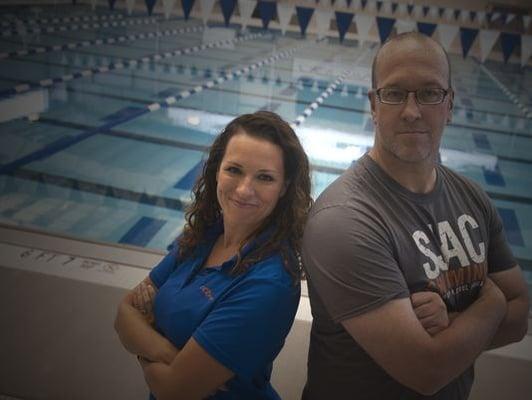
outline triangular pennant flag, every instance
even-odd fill
[[[355,18],[356,25],[357,29],[357,33],[360,38],[364,40],[368,37],[368,34],[374,21],[374,17],[373,17],[369,15],[360,14],[356,14],[354,18]]]
[[[368,0],[360,0],[362,10],[363,9],[366,7],[367,1]]]
[[[410,32],[414,31],[416,27],[416,23],[415,21],[410,19],[404,20],[399,20],[399,18],[396,22],[395,26],[397,34],[405,33],[406,32]]]
[[[467,55],[479,31],[478,29],[465,28],[461,27],[460,28],[460,38],[461,40],[463,57],[465,58]]]
[[[491,22],[493,17],[493,13],[491,12],[487,12],[486,15],[487,21],[490,22]]]
[[[440,43],[446,51],[449,51],[451,45],[455,38],[457,33],[458,33],[459,27],[455,25],[439,24],[437,29]]]
[[[316,16],[315,15],[317,35],[318,39],[325,38],[330,27],[330,22],[332,15],[332,11],[328,9],[320,9],[315,10]]]
[[[454,10],[451,8],[446,8],[445,10],[445,14],[444,19],[445,19],[450,22],[454,21]]]
[[[496,12],[494,12],[492,16],[492,21],[494,21],[500,18],[502,21],[503,23],[506,19],[506,13]]]
[[[335,3],[335,7],[338,8],[345,8],[347,7],[346,2],[345,0],[336,0]]]
[[[129,15],[131,15],[134,7],[135,1],[136,0],[126,0],[126,6],[128,14]]]
[[[532,54],[532,35],[523,35],[522,37],[521,50],[521,66],[524,67],[528,62]]]
[[[169,19],[169,15],[170,15],[175,4],[175,0],[163,0],[163,9],[165,17],[165,19]]]
[[[392,18],[378,17],[376,17],[376,20],[380,37],[381,43],[384,43],[389,36],[392,30],[395,23],[396,19]]]
[[[408,4],[407,7],[407,11],[409,15],[411,15],[413,10],[414,10],[414,5]]]
[[[454,12],[454,19],[457,20],[458,20],[461,13],[461,10],[459,9],[455,9]]]
[[[354,16],[355,15],[351,13],[337,12],[335,13],[336,17],[336,21],[338,29],[340,42],[342,42],[349,27],[352,22]]]
[[[250,20],[257,3],[257,1],[255,0],[238,0],[239,11],[241,24],[241,29],[245,29]]]
[[[485,15],[486,13],[483,11],[478,11],[477,13],[478,21],[481,25],[484,21]]]
[[[116,0],[108,0],[109,8],[110,10],[114,10],[114,7]]]
[[[235,8],[236,2],[236,0],[220,0],[220,4],[222,9],[222,13],[224,18],[224,22],[226,27],[229,26],[229,23]]]
[[[407,15],[407,5],[403,3],[399,3],[397,9],[396,13],[400,15]]]
[[[505,63],[507,62],[514,50],[516,45],[520,46],[521,42],[521,35],[517,34],[502,32],[500,35],[500,39]]]
[[[208,20],[209,19],[213,9],[215,0],[200,0],[201,8],[201,12],[202,18],[204,25],[206,25]]]
[[[392,2],[391,5],[391,10],[392,14],[396,14],[395,13],[398,7],[398,3]]]
[[[277,6],[277,12],[280,26],[282,34],[284,35],[291,19],[295,8],[293,4],[285,3],[278,3]]]
[[[309,8],[296,6],[296,13],[301,33],[304,36],[309,23],[314,11],[314,8]]]
[[[422,6],[422,12],[424,17],[426,17],[430,9],[430,7],[428,6]]]
[[[98,0],[91,0],[91,7],[94,12],[96,5],[96,1]]]
[[[269,23],[276,13],[276,3],[273,1],[259,1],[258,3],[258,7],[263,28],[267,30]]]
[[[376,8],[377,12],[380,12],[382,7],[383,3],[382,1],[376,1]]]
[[[512,13],[508,13],[504,21],[504,24],[508,24],[509,23],[514,19],[516,15]]]
[[[183,12],[186,21],[187,20],[188,20],[191,11],[194,4],[194,0],[181,0]]]
[[[470,11],[469,14],[469,18],[472,23],[475,20],[477,13],[476,11]]]
[[[352,6],[351,5],[353,1],[354,0],[346,0],[346,5],[348,8]]]
[[[480,58],[481,62],[484,62],[491,51],[499,35],[500,31],[490,30],[480,30],[479,35]]]
[[[445,11],[445,8],[443,7],[439,7],[438,10],[438,15],[441,19],[442,18]]]
[[[437,26],[437,24],[429,23],[424,23],[418,22],[417,25],[418,31],[430,37],[431,37],[435,30]]]
[[[438,8],[434,6],[433,5],[430,9],[429,14],[431,18],[436,19],[439,17],[438,10]]]
[[[145,2],[147,9],[148,15],[151,16],[153,11],[153,9],[157,0],[145,0]]]
[[[532,19],[532,17],[528,15],[524,15],[523,18],[523,23],[525,31],[527,31],[529,26]]]

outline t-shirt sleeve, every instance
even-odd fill
[[[293,322],[299,300],[299,290],[292,286],[267,279],[244,279],[239,284],[234,286],[208,315],[193,334],[194,339],[213,357],[223,365],[240,377],[251,380],[261,368],[273,361],[281,349]]]
[[[311,284],[334,322],[339,322],[374,309],[393,299],[408,297],[409,291],[401,270],[393,254],[393,249],[384,227],[377,216],[355,210],[345,206],[336,206],[321,210],[310,218],[305,229],[302,252],[304,265]]]
[[[159,288],[163,285],[174,270],[175,270],[178,251],[178,247],[176,244],[170,251],[154,268],[150,271],[149,276],[157,288]]]
[[[488,272],[490,273],[499,272],[511,268],[517,264],[507,240],[503,223],[499,211],[485,194],[489,214],[489,242],[487,258],[488,264]],[[509,213],[510,211],[506,209],[499,210],[504,213]],[[508,217],[511,218],[510,214]]]

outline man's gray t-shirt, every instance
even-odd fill
[[[367,354],[345,330],[340,322],[374,309],[393,299],[405,298],[418,291],[431,290],[440,294],[446,303],[449,312],[464,310],[477,298],[486,274],[511,268],[516,264],[505,238],[501,219],[486,194],[476,184],[438,164],[435,188],[428,194],[411,193],[391,178],[366,154],[323,192],[312,209],[305,231],[303,243],[303,260],[308,276],[313,319],[309,354],[308,379],[303,398],[310,400],[329,398],[335,399],[408,399],[427,398],[412,391],[395,381]],[[467,399],[473,380],[473,368],[471,367],[430,399]]]

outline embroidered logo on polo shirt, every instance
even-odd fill
[[[213,294],[211,290],[211,289],[206,286],[202,285],[200,288],[202,292],[208,300],[212,301],[214,299]]]

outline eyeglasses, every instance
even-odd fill
[[[436,105],[442,103],[447,95],[451,90],[451,88],[446,89],[436,88],[421,88],[414,91],[410,91],[399,88],[381,88],[376,90],[377,99],[382,103],[392,105],[399,105],[404,103],[407,99],[410,92],[415,93],[416,102],[421,105]]]

